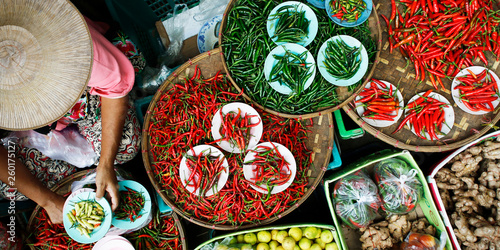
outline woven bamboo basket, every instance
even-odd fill
[[[164,201],[177,213],[187,220],[203,227],[211,229],[224,230],[228,230],[243,229],[271,223],[290,213],[307,199],[321,181],[330,159],[334,136],[333,119],[331,113],[327,113],[313,118],[314,127],[309,128],[310,132],[306,141],[306,145],[309,150],[313,151],[312,158],[314,167],[309,169],[307,174],[308,180],[307,190],[298,203],[281,213],[259,222],[259,224],[245,224],[238,226],[222,224],[213,224],[209,223],[205,220],[195,217],[186,215],[180,207],[168,196],[169,190],[163,190],[159,182],[155,177],[152,167],[152,159],[149,134],[144,130],[142,140],[142,150],[144,165],[151,181],[154,187],[159,193]],[[219,71],[223,71],[223,62],[220,57],[221,49],[217,48],[199,55],[182,65],[170,76],[166,80],[159,89],[150,104],[144,122],[144,128],[148,128],[151,122],[152,117],[151,112],[162,95],[175,83],[193,75],[196,66],[201,70],[201,74],[206,78],[212,77]]]
[[[440,141],[430,141],[419,138],[413,134],[407,125],[397,133],[392,134],[404,117],[403,115],[397,123],[385,128],[377,128],[369,125],[361,119],[354,108],[353,102],[343,107],[347,114],[366,131],[383,141],[397,148],[423,152],[439,152],[446,151],[458,148],[467,144],[482,136],[496,124],[500,118],[498,106],[494,111],[482,116],[474,115],[464,112],[454,103],[450,92],[452,79],[443,78],[443,82],[446,92],[441,89],[433,91],[440,94],[453,104],[455,119],[452,130]],[[418,84],[419,80],[415,80],[415,71],[412,63],[406,68],[407,61],[398,50],[394,50],[392,54],[389,51],[388,35],[386,26],[384,25],[382,36],[383,46],[380,52],[380,61],[377,65],[372,78],[385,80],[399,87],[404,99],[405,105],[416,93],[423,92],[429,89],[434,89],[428,77],[425,83]],[[390,1],[386,1],[374,0],[374,9],[378,9],[380,13],[390,17],[391,4]],[[494,57],[489,53],[485,53],[492,70],[498,74],[499,61],[495,61]],[[485,66],[479,60],[473,61],[474,65]]]
[[[334,106],[323,108],[312,113],[298,114],[293,114],[281,113],[261,105],[244,93],[242,94],[248,101],[253,103],[258,107],[272,114],[273,114],[288,118],[297,118],[302,119],[320,116],[323,114],[330,113],[346,105],[355,98],[356,94],[360,92],[369,81],[374,73],[376,66],[379,62],[379,55],[382,44],[381,36],[382,38],[380,22],[377,11],[374,7],[371,14],[366,22],[368,22],[372,38],[375,42],[377,50],[373,64],[370,65],[367,72],[363,78],[363,83],[358,86],[353,90],[349,91],[348,87],[336,87],[336,93],[340,102],[337,106]],[[221,24],[219,35],[219,44],[223,44],[224,31],[227,24],[228,14],[238,0],[231,0],[226,9]],[[231,75],[231,73],[227,65],[225,55],[221,54],[224,69],[233,85],[240,91],[241,88]],[[321,76],[318,71],[316,75],[316,80],[323,76]],[[306,3],[308,2],[304,1],[302,2]],[[321,30],[317,31],[321,33]]]
[[[70,192],[71,192],[71,185],[74,181],[78,181],[84,177],[88,173],[93,169],[88,169],[90,170],[85,170],[77,172],[72,175],[65,178],[58,183],[58,184],[51,188],[52,191],[62,196]],[[185,233],[181,222],[176,214],[172,213],[171,215],[168,215],[173,217],[175,221],[175,225],[179,231],[179,235],[181,239],[182,249],[187,250],[187,246],[185,238]],[[33,228],[37,225],[34,225],[36,217],[42,209],[40,206],[36,206],[29,220],[27,229],[29,233],[33,232]],[[33,241],[31,237],[27,238],[27,243],[30,249],[35,250],[40,248],[33,247]]]

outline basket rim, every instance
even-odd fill
[[[377,29],[377,34],[380,39],[376,42],[377,46],[377,50],[374,61],[370,70],[366,76],[364,82],[358,86],[357,90],[353,91],[350,97],[345,100],[336,106],[328,107],[318,111],[310,113],[299,114],[295,114],[281,113],[269,108],[263,106],[251,98],[243,92],[243,97],[248,101],[255,105],[261,109],[272,114],[287,118],[295,118],[304,119],[316,117],[326,113],[331,113],[345,106],[353,100],[363,89],[373,76],[376,67],[379,62],[381,47],[382,49],[382,32],[378,15],[376,8],[373,8],[370,16],[374,16]],[[219,28],[219,43],[222,47],[222,40],[224,35],[223,30],[227,24],[228,15],[237,0],[231,0],[227,6],[225,10],[221,24]],[[235,88],[240,92],[243,91],[232,77],[228,68],[222,49],[221,50],[220,55],[222,59],[224,71],[225,71],[228,78]]]
[[[249,229],[260,225],[269,224],[290,213],[298,207],[310,196],[322,179],[326,171],[326,167],[320,168],[320,173],[311,184],[310,188],[305,193],[303,197],[293,206],[281,213],[273,217],[261,221],[257,224],[230,225],[224,224],[210,224],[204,221],[185,214],[183,210],[179,209],[176,204],[167,197],[166,193],[155,178],[151,165],[149,154],[149,135],[146,129],[143,130],[141,145],[142,156],[145,168],[149,178],[153,186],[165,203],[172,208],[172,210],[183,218],[195,224],[209,229],[222,230]],[[199,61],[205,58],[215,55],[223,50],[219,47],[198,55],[182,65],[173,72],[163,83],[157,91],[149,105],[148,110],[146,113],[143,127],[145,128],[149,127],[152,113],[151,111],[165,91],[169,87],[173,84],[176,78],[182,75],[185,70]],[[333,125],[329,127],[329,133],[333,135],[332,141],[334,137],[334,130],[332,113],[325,113],[329,123]],[[332,153],[328,153],[323,166],[327,165],[330,159]]]
[[[347,104],[347,106],[342,107],[343,109],[353,121],[357,123],[360,127],[380,140],[393,146],[396,148],[404,149],[417,152],[444,152],[456,149],[468,144],[486,134],[492,127],[490,126],[485,126],[477,133],[468,137],[468,138],[455,142],[443,145],[425,146],[416,145],[412,144],[408,144],[403,141],[400,141],[386,134],[363,121],[358,115],[355,111],[355,109],[350,108]],[[494,117],[491,124],[496,124],[500,119],[500,113]]]

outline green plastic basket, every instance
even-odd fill
[[[338,235],[340,245],[338,249],[348,250],[348,240],[352,241],[357,239],[347,239],[343,233],[341,220],[338,218],[334,208],[333,200],[331,196],[334,187],[334,183],[338,180],[359,170],[375,165],[376,163],[386,159],[394,158],[398,158],[408,163],[411,167],[417,171],[417,176],[423,186],[423,196],[418,203],[424,215],[428,220],[430,224],[434,226],[439,232],[446,232],[446,229],[435,204],[425,177],[418,165],[413,158],[409,151],[405,150],[401,151],[391,150],[384,150],[365,157],[356,162],[351,164],[339,171],[334,173],[325,179],[325,193],[329,207]],[[446,249],[453,249],[449,238],[446,234]]]

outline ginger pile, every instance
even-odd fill
[[[495,249],[500,250],[500,140],[499,136],[496,141],[487,141],[480,145],[474,146],[457,155],[449,162],[450,166],[446,166],[439,170],[435,177],[438,188],[446,210],[451,215],[450,219],[454,227],[455,234],[464,249]]]
[[[435,236],[437,230],[431,225],[430,225],[426,218],[421,218],[410,222],[407,215],[390,215],[384,220],[364,228],[359,229],[362,234],[360,238],[363,250],[385,249],[389,249],[398,244],[403,242],[409,232],[413,232],[425,234],[429,234]]]

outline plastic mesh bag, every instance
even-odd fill
[[[367,226],[374,220],[377,215],[377,211],[380,206],[380,201],[376,184],[362,171],[359,171],[354,174],[345,177],[336,182],[333,192],[333,196],[336,214],[348,225],[354,228],[362,228]]]
[[[392,158],[379,162],[375,167],[375,180],[378,186],[379,192],[383,203],[382,207],[385,211],[396,214],[404,214],[413,210],[418,202],[422,192],[422,185],[417,176],[417,171],[413,169],[403,160]]]

